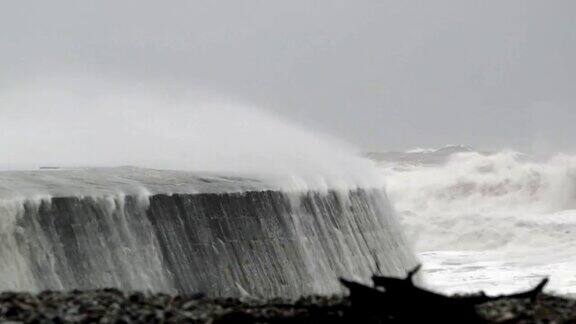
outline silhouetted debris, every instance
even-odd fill
[[[476,295],[462,296],[448,296],[415,286],[414,277],[422,267],[418,266],[407,274],[406,278],[399,278],[383,276],[373,276],[374,288],[365,285],[341,279],[342,284],[350,290],[350,298],[353,308],[359,313],[393,320],[414,322],[423,321],[439,321],[445,323],[482,323],[488,320],[477,311],[477,306],[501,300],[528,300],[533,304],[549,280],[544,278],[535,288],[528,291],[514,294],[490,297],[482,292]]]

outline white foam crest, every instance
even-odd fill
[[[498,153],[488,154],[473,152],[452,154],[445,164],[424,166],[420,165],[408,166],[404,163],[402,168],[397,168],[392,164],[387,164],[385,171],[388,193],[397,210],[401,212],[409,234],[415,241],[417,249],[425,251],[444,250],[517,248],[521,249],[567,243],[572,240],[570,231],[563,231],[558,222],[567,226],[566,221],[576,207],[576,156],[558,155],[539,162],[513,150]]]
[[[410,149],[404,152],[407,153],[412,154],[427,153],[431,153],[437,151],[437,149],[433,148],[423,148],[420,147],[416,148]]]
[[[389,193],[399,209],[436,212],[449,210],[460,213],[469,212],[492,212],[510,210],[540,213],[549,213],[576,207],[575,187],[576,165],[576,157],[559,155],[542,162],[531,161],[525,156],[517,152],[509,151],[492,154],[483,154],[475,152],[454,154],[445,165],[424,167],[420,166],[398,168],[388,167],[386,171]]]

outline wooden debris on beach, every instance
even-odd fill
[[[488,296],[483,292],[475,295],[461,296],[448,296],[419,287],[415,284],[414,277],[422,267],[418,266],[407,274],[406,278],[398,278],[378,275],[372,276],[373,287],[344,279],[340,279],[342,284],[349,289],[352,306],[359,315],[371,318],[376,317],[402,321],[432,321],[472,323],[484,322],[483,318],[477,312],[476,307],[479,305],[504,299],[528,299],[533,303],[549,281],[546,277],[537,286],[527,291],[508,295]]]

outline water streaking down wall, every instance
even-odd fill
[[[302,294],[325,293],[339,293],[338,275],[366,281],[375,270],[375,257],[385,273],[401,275],[415,262],[400,232],[385,193],[377,188],[355,188],[321,191],[282,191],[269,187],[261,180],[184,172],[147,170],[130,168],[110,169],[0,172],[0,290],[86,289],[104,287],[116,287],[129,290],[147,290],[180,293],[203,292],[213,296],[239,296],[243,295],[295,297]]]

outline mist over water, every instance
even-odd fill
[[[305,129],[251,105],[204,90],[172,85],[133,84],[93,79],[56,78],[12,85],[0,91],[2,117],[0,121],[0,168],[9,169],[36,168],[42,166],[81,167],[126,165],[162,169],[246,173],[272,176],[284,185],[316,188],[358,185],[381,186],[381,179],[372,162],[360,157],[360,153],[350,145],[334,138]]]

